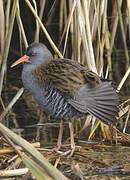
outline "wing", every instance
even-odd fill
[[[45,85],[49,82],[51,82],[55,88],[56,89],[67,99],[72,98],[72,100],[75,96],[75,95],[84,84],[88,83],[94,86],[100,82],[100,78],[94,73],[88,69],[84,66],[75,61],[74,61],[68,59],[64,59],[62,60],[53,60],[48,62],[47,64],[43,65],[35,70],[35,73],[38,78],[39,84],[41,84]]]
[[[37,74],[39,84],[44,85],[44,87],[50,82],[52,83],[55,89],[59,91],[60,94],[64,95],[64,97],[68,102],[70,104],[77,110],[85,114],[89,113],[93,115],[97,118],[103,121],[108,124],[108,123],[112,123],[116,121],[115,115],[117,117],[119,100],[117,93],[116,95],[116,92],[109,81],[101,81],[98,75],[94,73],[82,65],[74,61],[68,60],[69,59],[64,59],[62,60],[55,60],[51,61],[35,70],[35,74]]]

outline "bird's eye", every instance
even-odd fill
[[[35,52],[32,52],[31,51],[30,56],[34,56],[38,53]]]
[[[37,53],[38,52],[31,51],[27,51],[26,54],[27,55],[30,57],[32,57],[36,55]]]

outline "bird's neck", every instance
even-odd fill
[[[37,54],[36,56],[32,57],[30,57],[30,63],[25,63],[23,66],[23,71],[29,73],[30,71],[30,73],[39,67],[49,62],[53,59],[53,57],[50,51],[47,51],[47,53],[41,54]]]
[[[52,54],[49,52],[46,54],[44,54],[44,58],[42,55],[37,57],[34,58],[36,59],[31,59],[30,62],[32,63],[28,64],[24,64],[22,74],[22,79],[24,87],[30,91],[35,97],[36,95],[36,100],[37,98],[37,96],[44,96],[45,88],[44,89],[43,85],[41,89],[41,85],[40,85],[36,74],[35,71],[52,60],[53,58]],[[37,93],[38,92],[40,93]]]
[[[28,64],[24,64],[22,74],[22,80],[24,87],[32,93],[34,94],[36,91],[40,91],[39,88],[40,88],[38,83],[37,78],[35,75],[35,73],[34,73],[36,69],[40,67],[42,64],[42,62],[40,61],[35,60],[39,63],[35,64],[34,63],[30,64],[32,63]]]

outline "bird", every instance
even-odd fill
[[[69,121],[72,154],[73,154],[75,147],[73,131],[73,127],[71,121],[73,119],[87,116],[89,114],[95,117],[103,122],[108,125],[117,123],[118,112],[119,110],[119,97],[117,93],[112,84],[112,81],[100,78],[97,74],[87,67],[73,60],[65,58],[53,58],[53,56],[49,49],[42,43],[33,42],[33,43],[29,45],[26,51],[25,55],[13,63],[11,67],[15,66],[22,63],[23,64],[22,77],[22,81],[25,88],[30,91],[42,109],[55,118],[59,118],[65,121]],[[61,144],[61,133],[60,136],[59,144]]]

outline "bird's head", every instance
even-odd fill
[[[46,63],[47,61],[53,58],[52,54],[51,53],[45,45],[41,43],[33,43],[29,45],[26,51],[25,55],[24,55],[19,59],[12,64],[11,67],[13,67],[19,64],[24,63],[24,66],[30,66],[28,65],[34,66],[38,66],[38,65]]]

